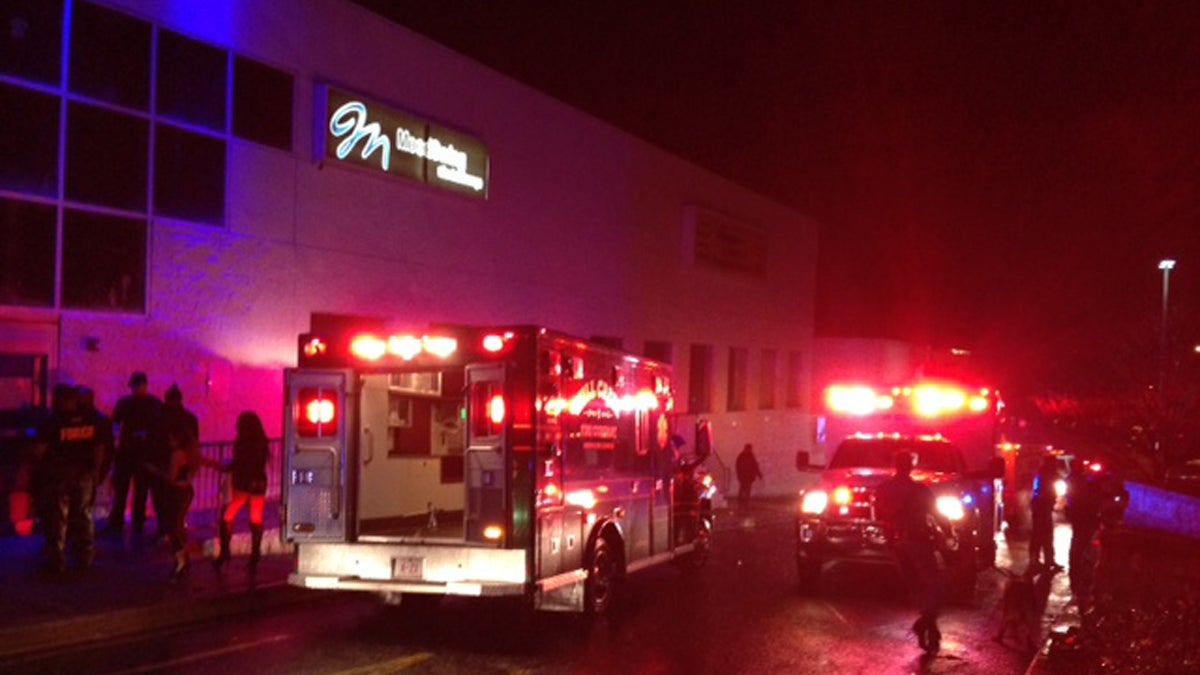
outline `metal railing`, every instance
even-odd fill
[[[228,486],[229,474],[207,466],[202,466],[193,479],[195,495],[191,508],[192,512],[219,508],[228,501]],[[281,483],[282,439],[271,439],[269,443],[269,454],[267,468],[267,501],[276,501],[281,497]],[[205,458],[224,464],[232,458],[233,441],[201,442],[199,450]]]

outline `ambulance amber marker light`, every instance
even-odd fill
[[[496,541],[500,539],[503,534],[503,530],[500,526],[494,525],[490,525],[484,528],[483,533],[484,538],[489,540]]]

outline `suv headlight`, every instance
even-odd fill
[[[945,495],[937,497],[936,504],[937,511],[951,521],[957,521],[962,520],[965,516],[965,511],[962,502],[959,498],[954,496]]]
[[[827,492],[820,490],[815,490],[804,493],[802,498],[801,509],[802,513],[818,515],[824,512],[828,504],[829,498]]]

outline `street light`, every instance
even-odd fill
[[[1169,286],[1169,278],[1171,270],[1175,267],[1176,261],[1172,259],[1164,259],[1159,262],[1158,267],[1163,272],[1162,295],[1162,310],[1160,334],[1160,350],[1159,379],[1158,386],[1160,401],[1164,393],[1165,381],[1165,374],[1167,363],[1167,348],[1168,342],[1167,338],[1168,316]]]

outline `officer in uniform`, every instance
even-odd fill
[[[912,627],[921,648],[929,654],[939,652],[941,635],[937,622],[944,600],[945,586],[936,555],[943,537],[942,520],[936,509],[936,499],[930,488],[913,480],[911,474],[917,459],[913,452],[901,451],[894,456],[895,475],[880,485],[876,494],[876,504],[880,518],[887,526],[890,540],[906,574],[912,576],[918,600],[920,615]]]
[[[131,481],[134,487],[132,510],[132,524],[135,532],[141,533],[144,526],[147,499],[151,483],[157,480],[143,466],[148,463],[164,467],[169,452],[162,429],[163,403],[149,392],[147,375],[135,371],[128,382],[132,393],[121,398],[114,409],[112,421],[119,425],[119,444],[115,459],[113,473],[113,504],[106,532],[119,533],[123,530],[125,508]]]
[[[56,385],[53,394],[53,417],[39,427],[35,440],[34,453],[46,476],[47,494],[44,529],[46,544],[46,570],[60,573],[66,566],[66,546],[69,539],[73,547],[74,558],[80,569],[91,565],[94,552],[94,535],[92,513],[96,475],[103,452],[103,436],[94,419],[81,409],[77,389],[68,385]]]

